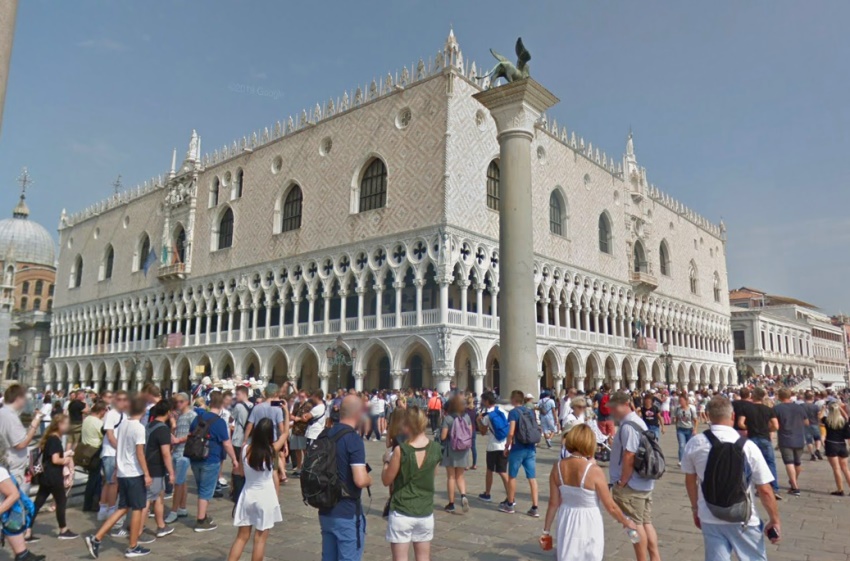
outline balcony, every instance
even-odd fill
[[[630,282],[636,290],[650,291],[655,290],[658,286],[658,281],[652,270],[651,264],[647,262],[636,264],[630,275]]]
[[[157,275],[160,280],[185,279],[186,277],[185,263],[176,263],[169,265],[162,265],[159,267]]]

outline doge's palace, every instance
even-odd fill
[[[136,388],[149,379],[177,391],[203,376],[292,380],[304,388],[447,387],[453,379],[460,388],[499,387],[503,395],[513,388],[500,387],[499,302],[499,246],[500,164],[495,122],[474,96],[490,85],[474,79],[480,66],[464,58],[453,32],[437,53],[203,154],[201,136],[193,131],[183,161],[174,154],[169,172],[71,215],[63,212],[51,352],[44,379],[52,387]],[[712,223],[651,184],[639,163],[633,136],[624,137],[623,154],[614,158],[545,114],[536,124],[532,144],[532,177],[535,298],[538,364],[529,364],[545,387],[646,387],[669,376],[690,387],[731,384],[736,376],[731,354],[724,226]],[[346,356],[345,366],[330,361],[337,350]],[[568,103],[558,107],[568,117]]]

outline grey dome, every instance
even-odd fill
[[[5,259],[11,251],[11,256],[19,263],[27,263],[43,265],[51,267],[55,267],[55,251],[54,240],[48,231],[41,225],[28,219],[29,212],[22,198],[16,207],[12,218],[0,220],[0,259]]]

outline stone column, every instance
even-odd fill
[[[376,284],[373,286],[376,296],[375,326],[375,330],[381,330],[383,327],[382,314],[383,316],[383,291],[384,289],[383,284]]]
[[[365,373],[361,371],[355,371],[354,373],[355,387],[356,392],[362,392],[364,383]]]
[[[314,330],[315,308],[316,293],[312,291],[307,295],[308,303],[307,334],[312,335]]]
[[[332,292],[327,291],[322,293],[323,299],[323,333],[327,335],[330,331],[330,309],[331,299],[333,295]]]
[[[2,116],[8,75],[14,34],[18,0],[11,0],[0,3],[0,36],[0,126],[2,126]]]
[[[425,283],[425,279],[417,279],[413,282],[416,288],[416,325],[421,327],[423,319],[422,316],[423,292],[423,288]]]
[[[474,374],[474,391],[479,398],[483,394],[484,390],[484,381],[486,374],[486,370],[477,370]]]
[[[527,393],[536,391],[539,382],[536,378],[536,335],[533,232],[532,220],[531,143],[535,134],[534,126],[541,113],[558,102],[557,98],[532,79],[527,78],[475,94],[475,98],[489,110],[496,123],[500,148],[500,289],[503,300],[500,327],[502,393],[507,396],[514,388]]]
[[[436,387],[437,391],[441,394],[450,391],[451,387],[451,381],[453,374],[453,370],[435,370],[433,374],[436,383]]]
[[[340,324],[339,333],[346,333],[346,327],[347,301],[348,291],[344,289],[340,289],[338,293],[340,298]]]
[[[395,327],[398,328],[402,327],[402,292],[405,285],[404,281],[398,281],[393,283],[393,287],[395,288]]]
[[[327,395],[329,390],[329,372],[320,372],[319,374],[320,382],[320,386],[322,390],[324,395]]]
[[[393,389],[398,390],[402,388],[403,376],[403,370],[391,370],[392,386]]]

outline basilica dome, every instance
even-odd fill
[[[54,241],[48,230],[39,224],[28,219],[29,211],[23,197],[13,211],[13,217],[0,220],[0,260],[4,260],[8,257],[12,258],[19,263],[27,263],[55,267],[55,248]]]

